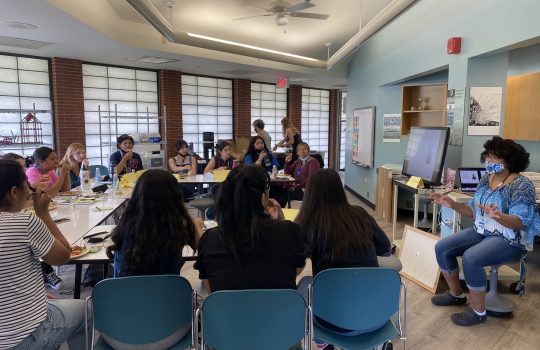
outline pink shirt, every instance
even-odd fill
[[[44,174],[41,174],[41,173],[38,168],[34,167],[31,167],[26,170],[26,174],[29,182],[31,184],[33,184],[37,182],[40,182],[41,178]],[[44,175],[48,175],[49,176],[49,180],[47,183],[49,188],[50,188],[55,185],[58,180],[58,177],[54,171],[50,171]]]

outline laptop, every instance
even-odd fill
[[[476,190],[478,184],[481,178],[487,171],[483,168],[458,168],[459,181],[460,179],[461,192],[468,194],[474,194]]]

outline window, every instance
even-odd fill
[[[151,71],[87,64],[83,64],[84,103],[87,155],[91,164],[98,164],[109,165],[109,155],[116,150],[116,138],[121,134],[131,134],[136,141],[142,134],[159,133],[159,115],[157,72]]]
[[[30,111],[41,123],[42,144],[54,148],[53,141],[52,106],[50,96],[49,73],[49,60],[47,59],[0,55],[0,150],[1,154],[12,152],[25,156],[30,156],[36,148],[42,145],[34,142],[24,144],[21,135],[21,121]]]
[[[269,133],[272,139],[272,146],[283,139],[283,133],[281,123],[281,119],[287,116],[287,96],[286,89],[277,89],[275,84],[251,83],[251,122],[257,119],[262,119],[265,124],[264,130]],[[252,130],[252,134],[255,135],[255,134]]]
[[[347,92],[343,91],[345,92],[341,92],[340,113],[340,120],[339,124],[340,136],[340,142],[339,155],[340,155],[338,167],[339,170],[345,170],[345,159],[346,137],[346,128],[347,124],[346,107]]]
[[[182,104],[183,126],[183,137],[186,142],[193,143],[193,150],[203,157],[203,132],[214,132],[214,145],[219,140],[233,140],[232,80],[186,75],[182,75]]]
[[[329,125],[329,90],[323,90],[303,88],[302,91],[302,111],[301,128],[302,132],[301,136],[303,141],[309,144],[311,151],[317,151],[323,154],[325,165],[328,165],[328,147]]]

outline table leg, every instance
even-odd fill
[[[418,219],[419,201],[419,197],[418,193],[415,193],[414,196],[414,212],[413,227],[416,228],[417,228],[418,224]]]
[[[75,264],[75,269],[76,267],[75,274],[74,293],[73,299],[80,299],[81,287],[82,268],[82,264]]]
[[[287,199],[288,207],[290,210],[291,206],[290,193],[290,192],[287,188]]]
[[[438,221],[437,223],[438,213],[438,206],[434,201],[433,203],[433,208],[432,213],[433,211],[432,226],[432,234],[436,235],[438,233],[436,232]]]
[[[398,194],[398,190],[399,190],[397,185],[394,185],[393,197],[392,208],[392,243],[394,243],[396,239],[395,236],[396,232],[397,218],[397,208],[398,202],[397,204]]]

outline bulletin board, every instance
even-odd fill
[[[404,231],[402,245],[400,251],[399,258],[402,264],[402,268],[400,274],[417,284],[433,293],[437,292],[436,291],[440,275],[440,270],[435,257],[435,244],[440,238],[416,228],[406,225]]]
[[[367,107],[363,108],[355,109],[353,113],[352,124],[352,163],[359,166],[372,168],[373,166],[375,122],[375,107]]]

